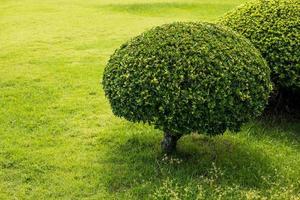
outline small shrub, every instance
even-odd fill
[[[134,38],[120,47],[111,57],[105,69],[103,80],[105,93],[109,100],[114,114],[133,122],[142,122],[152,124],[165,132],[165,139],[162,144],[163,149],[167,152],[174,150],[177,141],[181,135],[196,132],[211,134],[221,134],[227,129],[238,131],[241,125],[262,112],[266,103],[271,89],[269,68],[260,54],[249,41],[230,30],[220,26],[208,23],[173,23],[154,28]]]
[[[300,0],[254,0],[228,13],[222,18],[220,23],[227,26],[240,33],[250,40],[261,53],[268,63],[271,69],[271,76],[278,89],[285,88],[300,90],[300,9]]]

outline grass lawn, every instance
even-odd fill
[[[225,12],[246,0],[96,0],[0,0],[0,199],[156,199],[300,199],[300,122],[269,123],[258,121],[246,124],[240,133],[227,132],[223,135],[215,137],[194,134],[180,139],[178,146],[178,154],[171,157],[164,156],[159,149],[162,132],[146,125],[130,123],[113,115],[100,83],[105,65],[109,57],[118,46],[130,38],[154,26],[175,21],[214,21]]]

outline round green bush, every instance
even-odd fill
[[[271,88],[270,71],[266,63],[259,53],[247,39],[224,27],[208,23],[173,23],[154,28],[134,38],[120,47],[110,58],[104,71],[103,84],[105,93],[109,100],[114,114],[133,122],[142,122],[152,124],[165,132],[178,136],[192,132],[215,134],[223,133],[227,128],[231,130],[238,130],[241,124],[258,115],[262,112],[267,101]]]
[[[221,24],[229,27],[248,38],[261,53],[268,63],[271,69],[271,78],[274,82],[277,88],[300,89],[300,0],[255,0],[241,6],[225,15],[221,20]]]

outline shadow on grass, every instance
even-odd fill
[[[250,134],[257,139],[266,138],[266,137],[276,141],[281,142],[281,144],[284,140],[287,146],[288,146],[292,145],[294,148],[295,144],[294,146],[295,142],[299,148],[297,149],[300,149],[300,120],[290,120],[287,118],[264,118],[257,121],[253,124],[248,125],[248,133]]]
[[[107,170],[103,178],[108,191],[113,194],[130,192],[132,196],[139,198],[144,198],[148,195],[153,193],[155,189],[160,187],[166,179],[170,179],[178,185],[186,185],[192,183],[200,183],[212,179],[215,185],[237,186],[242,189],[249,190],[253,189],[266,190],[278,179],[277,169],[272,164],[270,159],[261,148],[256,148],[258,144],[247,139],[247,135],[243,132],[241,136],[229,133],[220,136],[210,137],[204,135],[192,134],[184,137],[179,140],[177,153],[171,157],[167,157],[161,153],[160,146],[160,142],[162,135],[148,127],[145,127],[145,134],[141,133],[141,129],[136,129],[132,126],[130,132],[133,134],[128,134],[124,128],[117,130],[123,130],[124,134],[119,131],[120,137],[124,137],[123,141],[108,150],[106,154],[105,161]],[[260,132],[265,128],[260,124],[251,132]],[[295,130],[298,130],[298,125]],[[254,133],[253,137],[256,137]]]

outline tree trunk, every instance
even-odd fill
[[[179,135],[174,136],[168,132],[165,132],[164,135],[164,137],[161,143],[161,147],[163,152],[167,154],[170,154],[176,151],[176,146],[177,142],[181,136]]]

